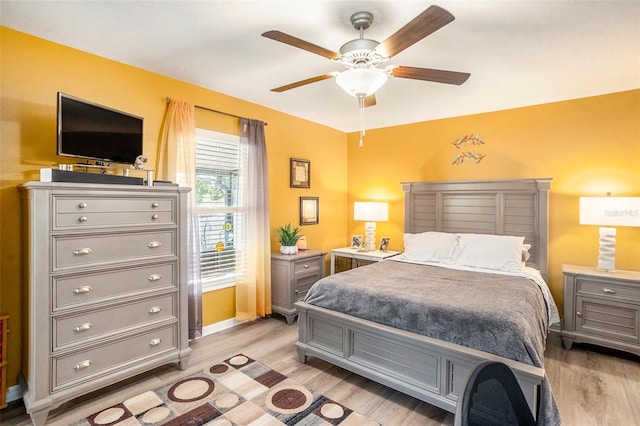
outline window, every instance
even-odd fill
[[[236,276],[246,264],[242,255],[238,250],[239,240],[243,236],[240,205],[242,198],[240,183],[242,176],[242,168],[245,163],[246,153],[239,141],[240,137],[197,128],[196,135],[196,204],[198,213],[201,259],[201,275],[204,292],[234,285]]]

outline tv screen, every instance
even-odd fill
[[[57,155],[90,159],[98,161],[133,164],[137,156],[142,155],[143,139],[143,118],[90,102],[59,92],[57,107]]]

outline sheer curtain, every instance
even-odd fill
[[[175,182],[182,186],[192,188],[187,197],[187,204],[188,278],[188,318],[189,339],[202,336],[202,286],[200,272],[200,251],[198,233],[198,219],[196,207],[195,186],[195,106],[181,101],[171,100],[168,104],[157,160],[157,171],[159,179]]]
[[[266,144],[264,132],[264,123],[260,121],[241,118],[240,123],[240,142],[247,151],[247,163],[244,168],[246,172],[241,180],[242,206],[243,229],[246,237],[242,239],[247,255],[247,263],[246,274],[238,275],[236,285],[236,319],[241,320],[252,320],[259,316],[265,316],[271,314],[271,282],[269,204]]]

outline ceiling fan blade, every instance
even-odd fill
[[[376,104],[376,99],[375,94],[371,94],[371,95],[364,97],[364,106],[365,108],[375,106]]]
[[[441,83],[460,85],[466,81],[470,77],[470,73],[466,73],[450,71],[404,66],[400,66],[395,68],[391,71],[391,75],[395,77],[423,80]]]
[[[334,74],[330,73],[328,74],[320,75],[296,82],[292,83],[272,89],[270,90],[273,92],[281,92],[296,88],[302,86],[320,81],[327,79],[333,78]]]
[[[454,20],[454,16],[446,10],[434,5],[432,5],[411,21],[376,47],[377,52],[384,56],[391,58],[410,46]]]
[[[324,57],[331,60],[335,60],[340,58],[340,54],[321,47],[276,30],[271,30],[262,34],[262,36],[299,48]]]

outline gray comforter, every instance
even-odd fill
[[[310,289],[305,299],[307,303],[408,331],[469,347],[542,368],[548,324],[547,308],[539,286],[527,278],[460,270],[393,261],[384,261],[323,278]],[[539,424],[552,425],[560,424],[560,416],[547,378],[543,381]]]

